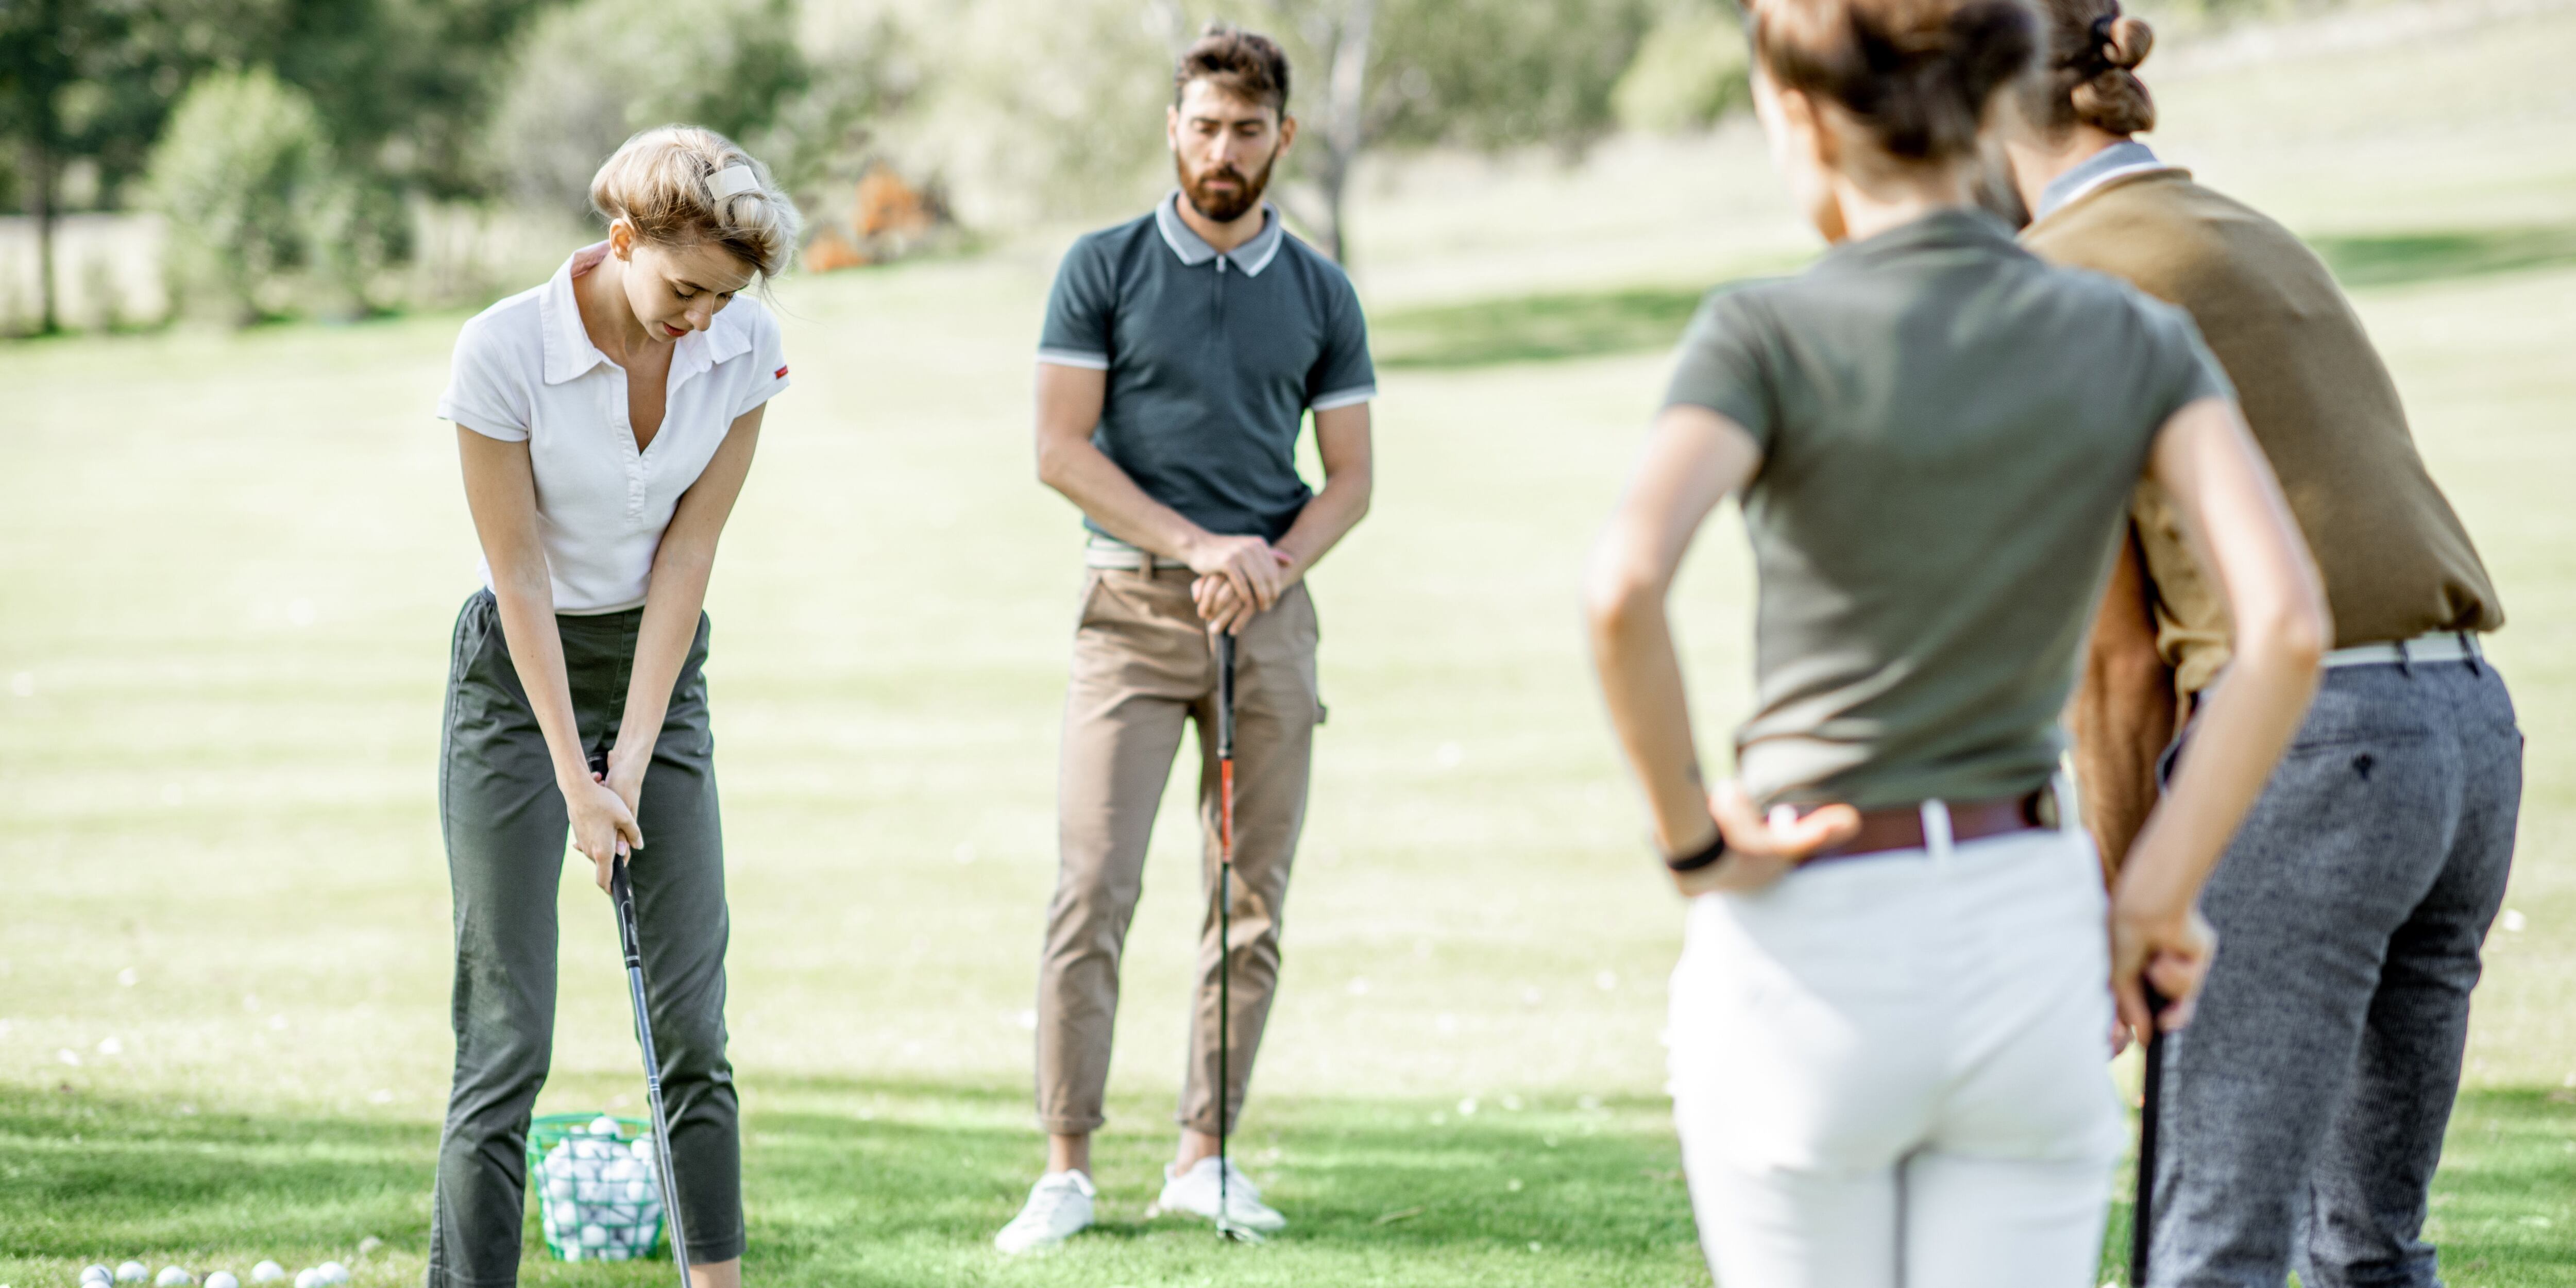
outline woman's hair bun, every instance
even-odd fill
[[[2146,20],[2123,14],[2117,0],[2032,0],[2046,31],[2049,52],[2045,74],[2031,79],[2024,94],[2028,118],[2055,134],[2082,124],[2122,137],[2152,129],[2157,118],[2152,96],[2133,71],[2148,58],[2154,44],[2154,32]]]
[[[661,245],[682,246],[716,243],[753,268],[762,278],[775,278],[792,261],[802,222],[793,201],[777,187],[766,167],[725,136],[698,126],[670,125],[642,131],[625,142],[596,172],[589,193],[592,206],[605,221],[628,221],[641,239]],[[748,185],[729,175],[737,167],[750,176]]]
[[[2125,71],[2137,68],[2153,49],[2154,32],[2145,20],[2132,16],[2123,15],[2115,18],[2108,24],[2100,48],[2102,60],[2111,67]]]

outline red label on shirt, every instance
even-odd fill
[[[787,365],[783,365],[774,372],[774,379],[783,379],[787,377],[789,369]]]

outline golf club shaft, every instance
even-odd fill
[[[1230,1227],[1230,1165],[1227,1148],[1230,1126],[1230,1012],[1231,941],[1230,934],[1231,868],[1234,850],[1234,810],[1235,638],[1221,631],[1216,638],[1218,669],[1218,748],[1220,785],[1218,915],[1220,934],[1217,1100],[1220,1183],[1217,1229],[1223,1237]]]
[[[2166,1035],[2159,1026],[2152,1029],[2142,1056],[2144,1065],[2139,1145],[2132,1217],[2131,1280],[2132,1288],[2146,1288],[2153,1229],[2154,1182],[2157,1162],[2163,1057]],[[2145,995],[2151,1017],[2161,1012],[2166,1002],[2151,986],[2146,986]]]
[[[689,1262],[669,1140],[669,1121],[664,1101],[660,1066],[651,1031],[633,886],[626,857],[620,856],[612,862],[610,891],[616,912],[638,1043],[645,1071],[653,1135],[656,1176],[664,1219],[682,1288],[690,1288]],[[604,759],[594,758],[593,769],[605,773]]]

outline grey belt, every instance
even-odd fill
[[[1131,544],[1096,533],[1091,535],[1085,550],[1085,566],[1094,569],[1114,569],[1132,571],[1186,569],[1187,562],[1165,556],[1153,555]]]
[[[2461,661],[2474,662],[2482,658],[2482,650],[2473,634],[2466,632],[2435,632],[2404,641],[2372,643],[2333,650],[2322,661],[2327,668],[2380,664],[2401,665]]]

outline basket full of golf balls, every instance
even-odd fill
[[[530,1175],[537,1181],[545,1242],[558,1258],[569,1261],[619,1261],[650,1256],[662,1239],[663,1211],[649,1126],[641,1121],[577,1114],[538,1117],[532,1124],[529,1139]]]

